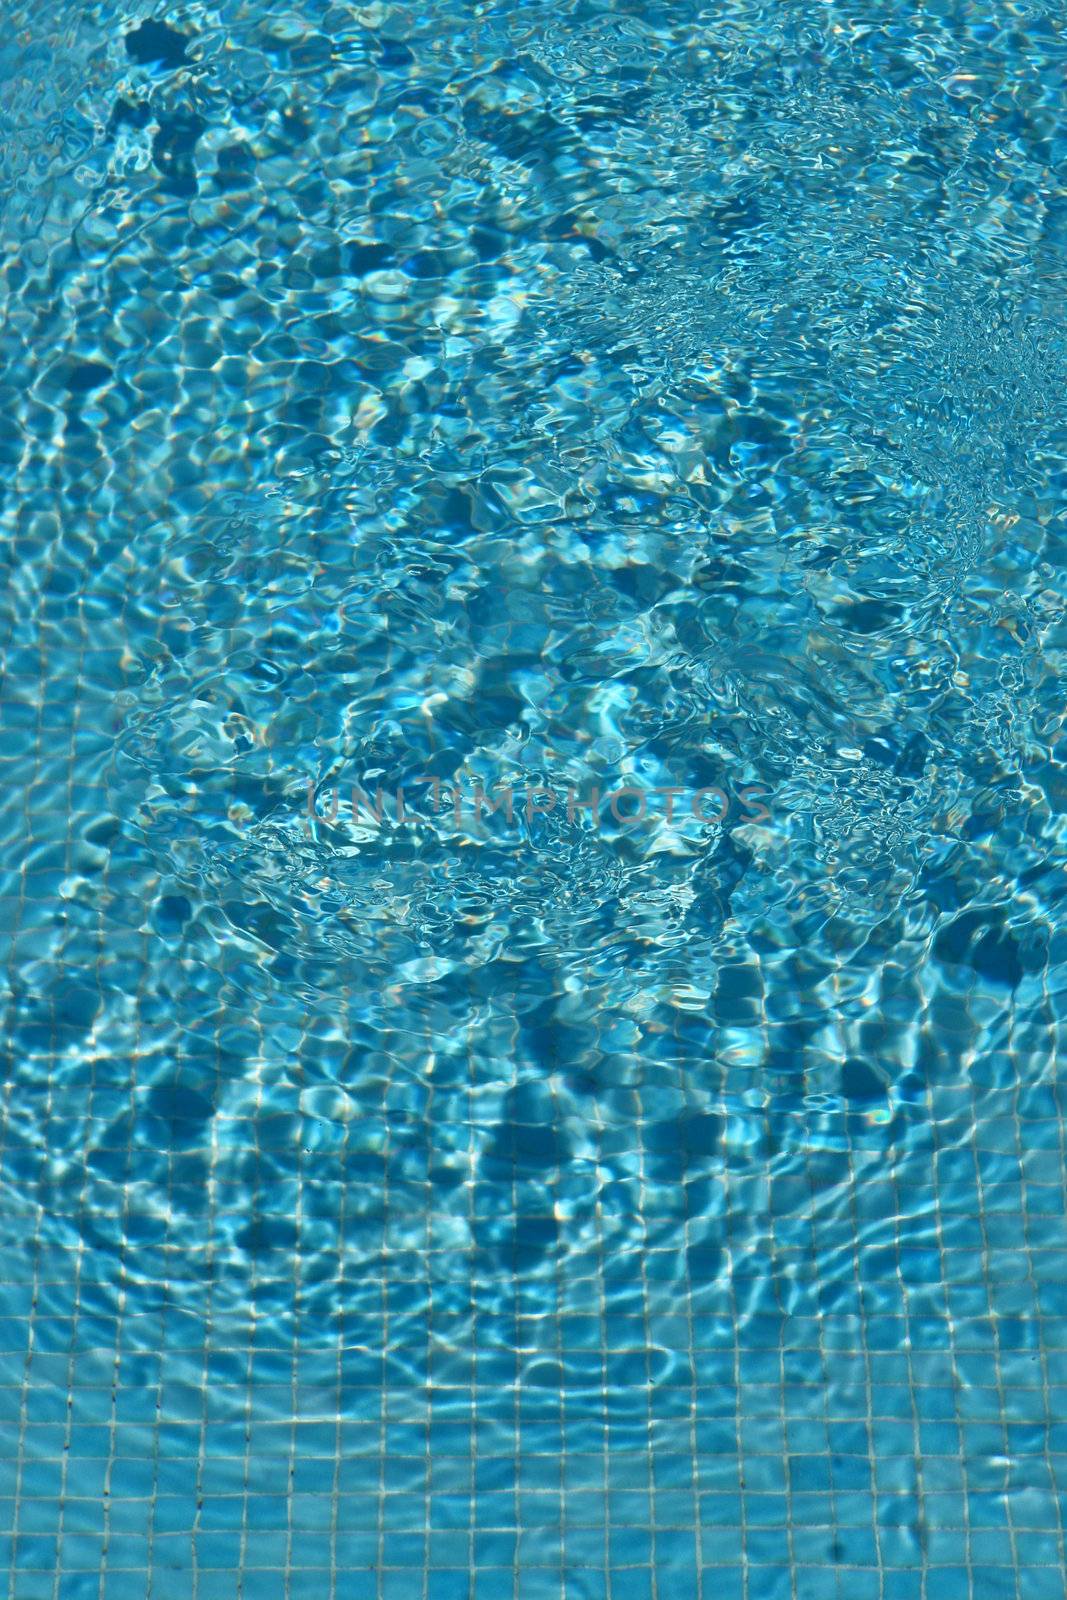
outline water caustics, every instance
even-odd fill
[[[1064,1105],[1055,1065],[1064,1005],[1067,139],[1063,8],[1036,3],[544,3],[83,5],[15,0],[4,15],[0,117],[0,553],[0,772],[0,1391],[10,1444],[0,1490],[10,1600],[337,1596],[434,1600],[1059,1600],[1067,1484]]]

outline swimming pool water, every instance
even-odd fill
[[[1067,14],[1059,3],[544,0],[438,4],[5,0],[0,105],[0,552],[0,895],[0,1519],[9,1600],[1061,1600],[1067,1479],[1066,1146],[1057,1052],[1067,1011],[1064,905],[1067,274]]]

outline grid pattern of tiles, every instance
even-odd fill
[[[1054,1599],[1062,1584],[1067,1441],[1067,1313],[1060,1273],[1065,1186],[1062,1096],[1048,1084],[1000,1089],[993,1063],[975,1119],[975,1086],[928,1096],[900,1149],[811,1152],[768,1176],[728,1157],[716,1181],[721,1251],[670,1242],[687,1237],[687,1181],[657,1191],[628,1247],[595,1251],[583,1270],[514,1260],[494,1282],[473,1256],[446,1246],[450,1209],[424,1178],[426,1247],[402,1250],[387,1205],[379,1211],[380,1265],[336,1286],[353,1301],[328,1338],[310,1306],[323,1270],[310,1232],[303,1243],[283,1226],[311,1212],[315,1186],[340,1184],[357,1199],[367,1162],[319,1150],[263,1207],[251,1256],[271,1265],[266,1284],[277,1297],[279,1247],[289,1263],[288,1295],[259,1309],[254,1270],[246,1310],[211,1308],[225,1274],[209,1273],[191,1298],[163,1214],[152,1228],[131,1206],[121,1279],[111,1253],[60,1235],[57,1215],[10,1204],[29,1162],[17,1145],[6,1150],[0,1401],[12,1450],[2,1478],[12,1600],[87,1594],[261,1595],[474,1596],[821,1600],[830,1594],[886,1600]],[[190,1140],[171,1151],[172,1197],[180,1203],[183,1168],[205,1167],[212,1195],[205,1226],[225,1234],[226,1195],[211,1182],[221,1145],[248,1138],[250,1124],[218,1120],[211,1148]],[[68,1087],[53,1083],[49,1114],[61,1118]],[[640,1120],[625,1135],[638,1163],[643,1151]],[[402,1124],[411,1099],[398,1084],[393,1113]],[[137,1149],[129,1142],[129,1184],[136,1184]]]
[[[1029,470],[1056,410],[1051,338],[1033,364],[952,275],[986,177],[1013,160],[991,237],[1030,252],[1039,317],[1055,309],[1063,204],[1048,195],[1054,30],[1042,28],[1025,58],[1036,90],[1007,107],[1004,146],[972,117],[958,38],[979,28],[951,13],[927,76],[833,20],[814,53],[810,6],[793,6],[803,75],[835,48],[848,50],[830,100],[802,89],[791,114],[822,144],[825,105],[858,143],[872,214],[858,223],[838,204],[853,193],[847,165],[785,212],[777,254],[755,246],[783,188],[773,85],[766,100],[748,54],[777,65],[781,49],[757,31],[733,30],[727,79],[710,31],[660,22],[634,77],[658,75],[656,193],[671,150],[682,168],[664,193],[679,215],[707,216],[712,250],[740,251],[729,294],[699,296],[708,266],[664,271],[656,239],[628,266],[641,121],[623,122],[615,156],[591,99],[582,135],[615,179],[598,229],[575,226],[566,108],[515,117],[510,78],[481,103],[476,81],[462,127],[434,129],[427,105],[474,81],[472,63],[530,50],[565,74],[587,43],[599,94],[618,97],[613,9],[538,37],[523,7],[494,34],[460,39],[455,17],[432,18],[412,44],[359,25],[345,35],[395,84],[399,150],[319,33],[294,40],[243,4],[187,45],[242,59],[232,103],[191,109],[176,77],[119,84],[133,70],[89,17],[85,52],[67,6],[41,31],[23,83],[69,48],[50,112],[69,168],[13,194],[13,226],[31,242],[5,280],[14,314],[3,327],[21,427],[1,434],[5,688],[0,706],[0,1542],[10,1600],[1062,1600],[1067,1486],[1064,1094],[1055,1074],[1063,992],[1051,990],[1063,938],[1037,973],[1004,928],[988,941],[962,996],[931,971],[892,998],[881,1045],[898,1068],[891,1105],[799,1105],[771,1063],[793,1060],[811,1042],[789,1029],[804,962],[770,990],[750,953],[719,971],[698,1021],[665,1004],[640,1049],[613,1016],[602,1081],[577,1113],[521,1091],[502,1106],[499,1084],[517,1055],[522,981],[499,999],[475,972],[454,1008],[406,998],[341,950],[311,1005],[307,972],[331,955],[330,930],[298,943],[312,894],[295,869],[280,893],[295,949],[267,963],[270,871],[191,904],[220,816],[269,812],[267,742],[209,687],[231,673],[251,702],[244,625],[274,673],[260,680],[273,749],[318,762],[351,699],[333,655],[316,678],[306,670],[305,641],[350,628],[349,674],[364,666],[397,690],[382,716],[411,710],[426,617],[395,572],[399,504],[439,556],[446,519],[469,566],[501,546],[537,555],[548,509],[565,519],[576,472],[592,508],[584,529],[640,599],[694,579],[748,596],[753,657],[800,659],[759,603],[783,579],[772,503],[787,504],[813,545],[838,532],[840,505],[889,524],[906,501],[919,507],[899,548],[924,555],[944,522],[976,546],[999,528],[995,556],[956,617],[960,657],[1007,716],[1012,680],[995,648],[1034,637],[1037,612],[995,609],[1055,549],[1048,482],[1015,483],[1013,453]],[[900,257],[916,321],[849,350],[868,241],[900,232],[920,211],[947,246],[918,265]],[[794,275],[815,304],[825,263],[805,246],[827,228],[840,310],[774,379],[777,410],[762,414],[753,343]],[[453,272],[387,185],[412,148],[467,165],[449,248],[465,263],[443,325],[436,276]],[[481,594],[476,644],[504,657],[534,658],[574,612],[566,582],[547,600],[519,588],[504,556]],[[949,401],[897,408],[903,454],[835,456],[856,406],[867,437],[895,340],[924,351]],[[1004,815],[998,710],[974,757],[969,836],[981,864],[995,827],[1005,882],[1028,821]],[[928,146],[930,186],[916,203],[886,162],[886,183],[869,175],[868,117],[888,84],[901,147]],[[308,438],[330,445],[332,379],[347,385],[363,466],[329,486],[301,479]],[[627,671],[641,632],[617,595],[585,621],[577,673]],[[342,189],[377,207],[383,238],[334,241],[331,205]],[[751,572],[707,536],[717,505],[772,550]],[[671,413],[671,383],[736,392],[728,414],[688,434],[689,398]],[[476,655],[466,635],[462,581],[435,664],[459,681]],[[579,450],[539,456],[547,370]],[[822,450],[848,499],[787,498]],[[384,587],[410,635],[372,634],[361,583]],[[520,338],[517,301],[541,283],[548,250],[559,293]],[[21,177],[49,136],[30,117],[3,144]],[[990,94],[1030,82],[1011,38],[994,52]],[[742,184],[754,158],[770,175],[702,210],[707,166]],[[921,740],[896,753],[878,736],[872,769],[923,771]],[[354,319],[339,333],[315,319],[345,278]],[[873,654],[887,608],[866,598],[851,611]],[[743,1039],[735,1075],[703,1085],[718,1045]],[[1047,888],[1034,864],[1050,853],[1038,830],[1025,835],[1028,896]],[[707,638],[693,642],[688,690],[704,708]],[[615,393],[632,332],[647,372]],[[650,483],[668,483],[643,567]],[[481,486],[463,437],[505,469]],[[256,186],[243,121],[271,148]],[[842,114],[872,48],[856,127]],[[527,143],[548,146],[557,171],[523,164]],[[515,696],[491,709],[499,750]],[[595,1030],[613,976],[586,998]],[[821,389],[826,346],[845,384]],[[889,272],[866,304],[877,332]],[[310,359],[344,344],[340,375]],[[354,569],[350,503],[365,526]],[[792,439],[793,478],[773,468]]]

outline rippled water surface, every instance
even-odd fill
[[[1065,1139],[1055,1053],[1067,1012],[1064,933],[1067,163],[1067,11],[1052,3],[557,0],[354,4],[0,4],[1,701],[0,1508],[9,1600],[1004,1600],[1061,1600],[1067,1455]]]

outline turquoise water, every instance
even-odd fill
[[[1056,1051],[1067,1010],[1064,904],[1067,275],[1067,14],[1060,3],[593,3],[149,5],[6,1],[0,38],[2,734],[0,741],[0,1538],[15,1600],[1061,1600],[1067,1475],[1066,1144]]]

